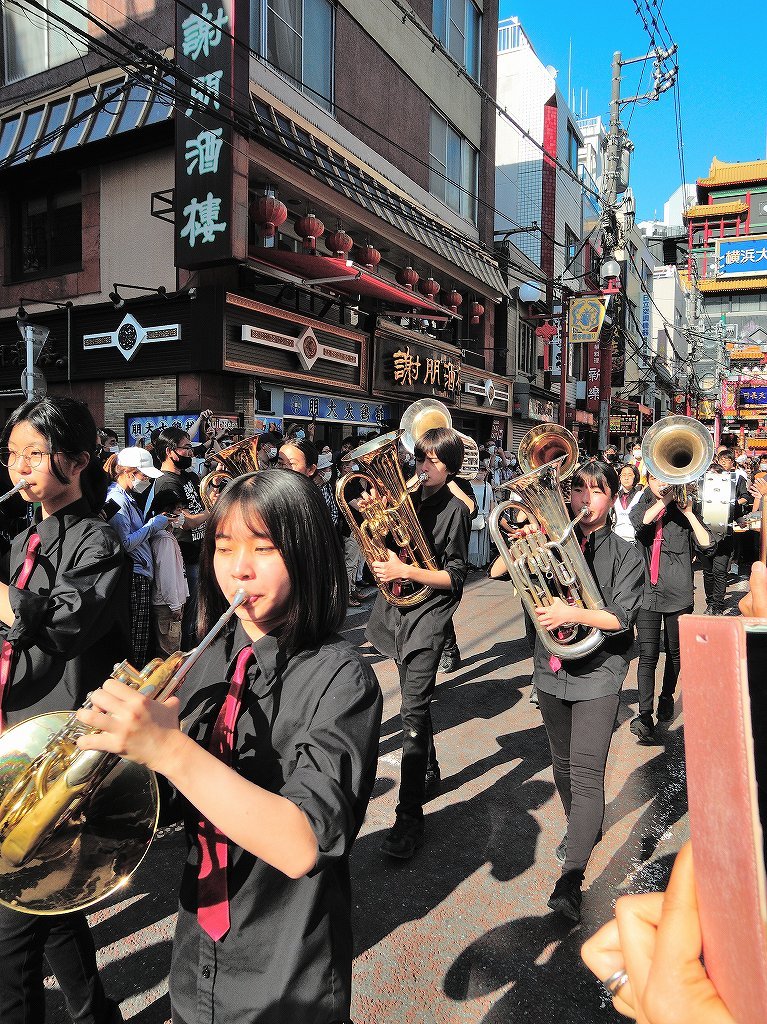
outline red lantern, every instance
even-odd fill
[[[367,243],[360,247],[360,257],[359,262],[369,270],[374,271],[381,260],[381,254],[371,243]]]
[[[399,271],[396,276],[396,281],[408,290],[412,291],[419,280],[419,275],[411,266],[407,266]]]
[[[258,227],[261,238],[261,244],[265,247],[274,247],[277,230],[285,221],[288,215],[287,207],[270,191],[259,197],[250,204],[249,211],[251,217]]]
[[[419,281],[418,288],[421,293],[433,300],[435,299],[440,290],[440,285],[430,276],[429,278]]]
[[[298,236],[302,238],[302,242],[304,251],[312,253],[316,251],[316,242],[324,233],[325,227],[322,221],[317,218],[315,214],[311,212],[300,218],[295,223],[295,229]]]
[[[349,234],[339,227],[336,231],[329,235],[325,239],[325,247],[335,256],[341,258],[346,257],[355,243]]]
[[[472,324],[478,324],[485,311],[485,307],[480,303],[475,301],[471,304],[470,311]]]
[[[446,299],[448,306],[453,313],[457,313],[459,307],[463,300],[462,294],[453,289],[447,296]]]

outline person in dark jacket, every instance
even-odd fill
[[[641,742],[652,742],[655,724],[653,717],[656,668],[659,660],[661,624],[665,632],[666,657],[661,695],[658,701],[657,715],[659,722],[672,720],[674,712],[674,695],[680,668],[679,617],[692,611],[694,602],[693,559],[696,550],[705,557],[715,550],[713,536],[697,517],[689,500],[681,507],[675,499],[676,492],[648,472],[648,485],[630,514],[630,521],[636,532],[636,545],[642,555],[645,569],[644,594],[637,622],[640,651],[638,671],[639,712],[629,726]]]
[[[554,854],[563,868],[547,905],[573,921],[580,921],[581,887],[590,855],[601,834],[605,805],[604,779],[607,758],[618,711],[620,691],[627,673],[633,646],[633,627],[641,602],[644,570],[636,548],[612,532],[611,511],[620,484],[615,470],[605,462],[594,461],[580,467],[571,478],[571,509],[575,516],[586,507],[590,511],[575,528],[588,566],[604,602],[604,609],[575,608],[556,597],[549,606],[536,608],[539,630],[552,631],[570,623],[598,629],[606,635],[603,644],[592,654],[572,659],[549,655],[538,633],[536,637],[533,680],[551,751],[555,783],[567,817],[567,833]]]
[[[9,469],[12,483],[25,480],[21,495],[27,502],[40,504],[33,524],[14,539],[10,559],[10,583],[0,583],[0,619],[4,631],[3,660],[9,671],[0,671],[0,706],[5,723],[12,725],[46,712],[72,710],[82,705],[88,692],[101,684],[127,651],[131,565],[113,528],[96,516],[104,502],[108,480],[96,455],[96,426],[86,406],[68,397],[49,397],[37,403],[29,402],[16,409],[3,432],[0,459]],[[96,969],[94,945],[83,912],[45,916],[28,915],[3,907],[0,912],[0,1020],[5,1024],[40,1024],[45,1018],[43,955],[56,975],[73,1019],[84,1024],[111,1024],[122,1019],[116,1004],[107,999]]]
[[[401,715],[403,735],[400,790],[395,823],[382,841],[381,852],[407,860],[423,842],[424,832],[423,807],[428,792],[439,786],[440,772],[434,749],[430,704],[441,654],[451,621],[461,597],[468,568],[469,507],[448,489],[448,477],[457,473],[464,459],[463,441],[454,430],[442,427],[426,431],[415,444],[416,473],[427,477],[412,497],[422,531],[439,568],[433,570],[405,563],[392,551],[387,562],[373,562],[372,569],[377,579],[394,587],[429,586],[433,592],[426,599],[410,607],[394,606],[379,593],[369,621],[365,636],[380,653],[397,661],[402,695]]]

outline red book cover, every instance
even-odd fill
[[[684,726],[690,825],[706,970],[737,1024],[764,1024],[767,1020],[767,903],[763,832],[759,809],[760,788],[764,815],[767,779],[763,777],[767,748],[764,710],[767,705],[767,621],[717,616],[683,616],[680,621]]]

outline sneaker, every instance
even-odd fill
[[[536,707],[539,707],[539,702],[537,693],[537,689],[534,684],[531,689],[531,693],[529,698],[529,702]]]
[[[425,795],[428,800],[439,794],[441,786],[441,772],[438,763],[427,767],[425,778]]]
[[[348,600],[348,607],[361,607],[361,601],[352,594],[350,593]]]
[[[583,872],[579,870],[572,870],[562,875],[557,882],[548,902],[550,908],[576,923],[580,921],[581,915],[580,911],[582,899],[582,893],[581,889],[583,878]]]
[[[566,860],[567,844],[567,835],[565,835],[555,849],[554,854],[556,860],[560,867],[563,866]]]
[[[449,650],[446,649],[441,656],[438,671],[445,673],[450,673],[456,671],[460,666],[461,661],[459,649],[456,647]]]
[[[651,742],[654,738],[654,724],[652,715],[649,713],[641,713],[630,722],[630,731],[638,737],[641,742]]]
[[[661,695],[658,700],[657,711],[657,718],[658,722],[667,722],[672,720],[674,716],[675,706],[673,696],[669,696]]]
[[[424,822],[422,818],[417,818],[403,814],[398,814],[394,825],[385,836],[380,847],[381,852],[390,856],[401,859],[409,859],[422,844],[424,837]]]

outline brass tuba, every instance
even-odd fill
[[[444,427],[453,429],[450,411],[443,403],[436,399],[426,398],[415,402],[409,406],[403,415],[400,426],[402,432],[401,445],[412,454],[418,440],[427,430]],[[472,480],[479,470],[479,451],[477,443],[470,437],[456,430],[464,445],[464,459],[460,469],[456,475],[467,480]]]
[[[605,605],[584,557],[575,532],[575,525],[589,513],[585,508],[573,521],[569,517],[560,487],[559,467],[565,456],[561,457],[513,480],[508,486],[513,490],[513,497],[497,505],[490,515],[489,530],[514,584],[533,621],[544,648],[551,654],[563,659],[581,658],[594,652],[603,643],[604,635],[599,629],[568,623],[551,631],[539,625],[534,609],[551,605],[555,596],[571,606],[603,611]],[[510,542],[500,527],[500,518],[509,510],[523,511],[528,519],[528,524],[513,531]]]
[[[0,903],[15,910],[40,915],[65,913],[87,908],[125,885],[144,857],[152,841],[158,821],[159,800],[156,776],[148,768],[113,754],[78,748],[77,737],[97,731],[79,722],[74,711],[41,714],[9,729],[0,739]],[[164,660],[155,659],[139,672],[126,661],[116,665],[111,676],[159,702],[173,696],[192,666],[248,595],[239,590],[231,604],[193,651],[185,655],[178,651]]]
[[[209,512],[215,503],[211,496],[211,491],[220,487],[238,476],[258,471],[257,442],[259,435],[254,435],[248,438],[243,439],[217,452],[210,452],[207,457],[216,461],[220,467],[205,475],[200,483],[200,495],[205,507]]]
[[[533,426],[523,437],[518,448],[518,463],[523,474],[527,474],[555,460],[560,460],[559,481],[564,481],[572,475],[579,460],[579,450],[576,437],[569,429],[557,424],[549,422]]]
[[[651,426],[645,435],[642,444],[642,458],[649,473],[668,486],[674,488],[675,500],[683,507],[689,499],[688,486],[704,474],[714,459],[714,444],[710,431],[700,422],[690,417],[678,415],[665,416]]]
[[[386,561],[390,554],[385,542],[389,534],[399,551],[401,559],[429,570],[438,569],[414,509],[399,462],[397,448],[402,432],[398,429],[359,446],[342,460],[346,463],[357,462],[366,472],[353,471],[345,474],[336,483],[336,500],[352,531],[368,564],[374,561]],[[403,583],[401,587],[393,582],[379,582],[378,588],[389,603],[398,607],[412,607],[424,601],[434,591],[428,586]],[[359,514],[363,520],[359,525],[345,497],[346,488],[353,479],[362,479],[375,496],[367,498]],[[398,593],[401,588],[407,592]]]

